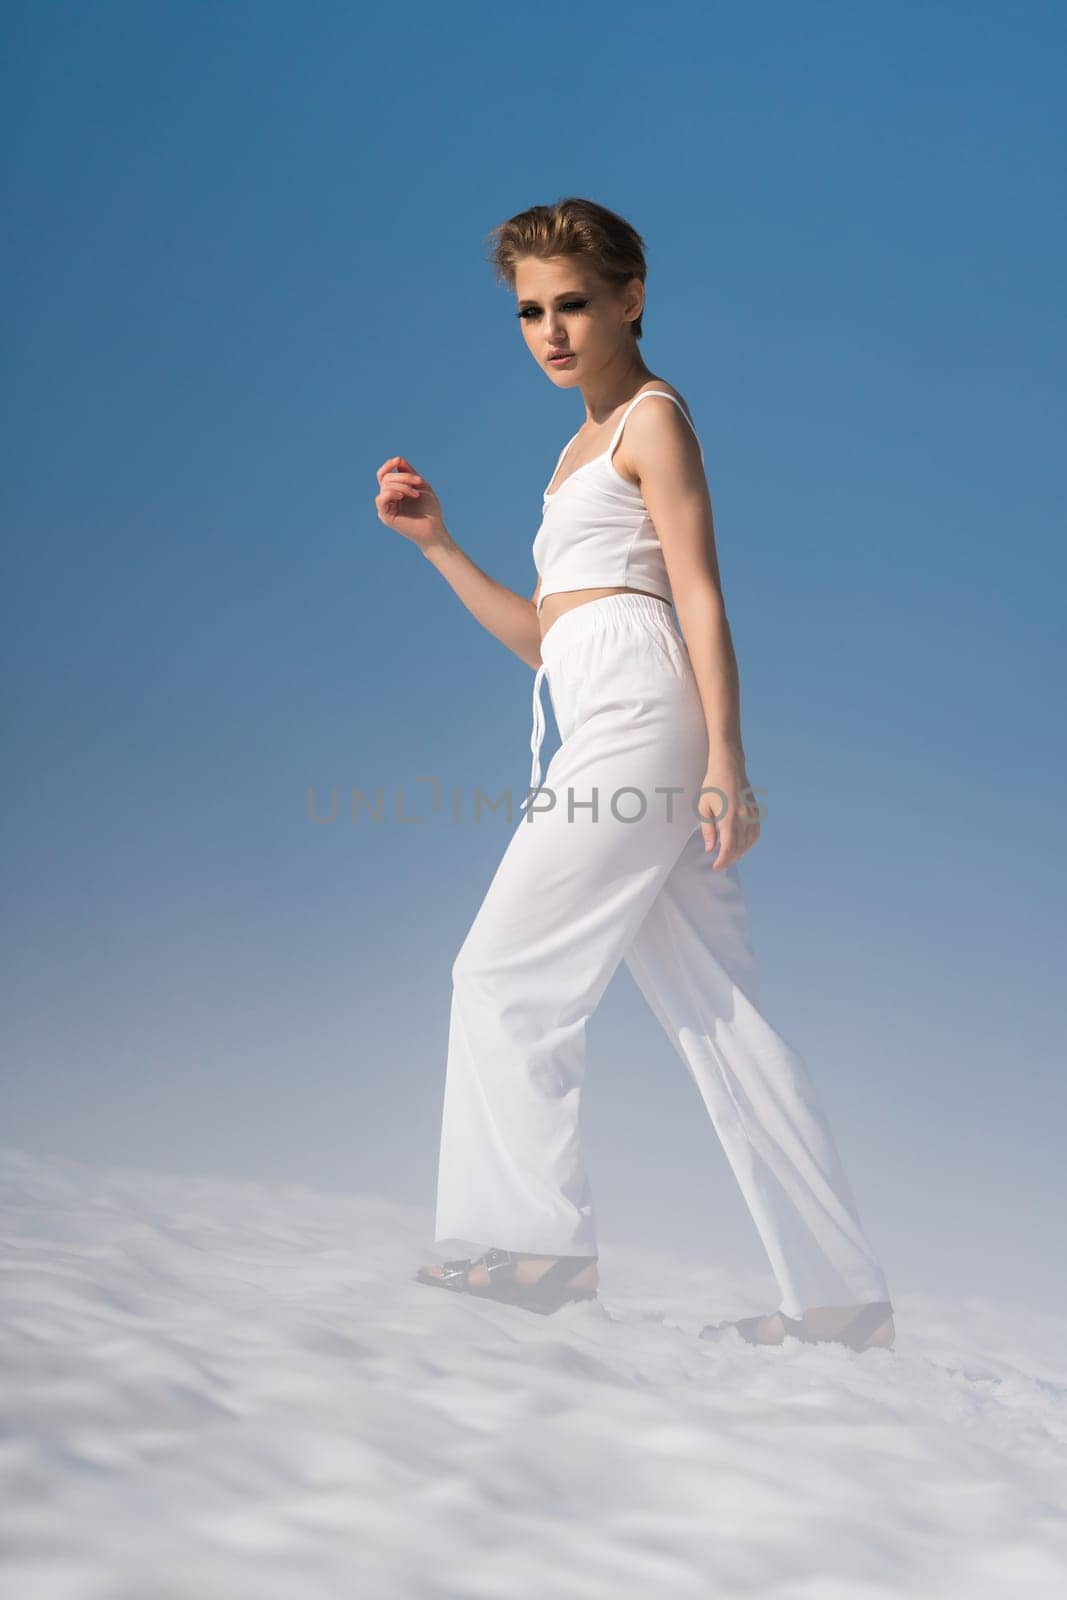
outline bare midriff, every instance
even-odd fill
[[[626,586],[595,588],[555,592],[545,597],[539,614],[540,634],[542,641],[550,627],[563,613],[581,605],[606,596],[623,593],[651,593],[638,589]],[[661,596],[653,595],[658,600],[669,610],[671,605]]]

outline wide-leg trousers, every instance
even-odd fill
[[[707,728],[688,651],[667,602],[631,591],[589,601],[559,616],[543,637],[539,678],[547,680],[562,741],[538,787],[537,746],[530,797],[454,962],[436,1202],[435,1246],[448,1254],[494,1247],[548,1255],[596,1254],[596,1217],[580,1146],[579,1113],[586,1058],[586,1026],[620,961],[625,960],[643,996],[694,1079],[769,1258],[785,1315],[799,1318],[808,1307],[890,1300],[883,1272],[868,1240],[816,1089],[801,1058],[764,1016],[738,865],[713,872],[695,808],[708,756]],[[541,705],[535,683],[535,741]]]

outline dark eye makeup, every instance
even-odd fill
[[[561,303],[561,311],[584,309],[589,303],[588,299],[576,299]],[[540,314],[540,307],[534,306],[525,306],[515,314],[521,320],[531,320],[531,314]]]

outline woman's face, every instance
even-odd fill
[[[578,257],[537,258],[525,256],[518,261],[515,271],[516,312],[527,344],[536,362],[561,387],[574,387],[615,360],[625,342],[633,342],[628,327],[643,305],[643,286],[637,278],[619,290],[604,282]],[[554,352],[566,352],[563,360],[552,360]]]

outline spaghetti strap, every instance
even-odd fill
[[[611,447],[573,467],[576,442],[582,440],[585,423],[563,448],[543,498],[540,524],[531,550],[538,575],[538,611],[548,597],[560,593],[609,588],[634,591],[647,597],[650,605],[674,600],[662,545],[639,484],[625,477],[611,464],[611,451],[616,449],[626,417],[644,394],[637,393],[621,409],[624,415],[617,418]],[[537,758],[539,713],[535,690],[533,755]],[[676,398],[665,391],[648,390],[672,400]],[[553,488],[570,463],[573,469]],[[532,786],[539,782],[535,767]]]
[[[702,463],[704,462],[704,452],[695,428],[687,412],[675,396],[665,391],[650,391],[640,392],[627,407],[618,425],[607,453],[609,461],[619,441],[626,421],[630,413],[639,402],[649,397],[656,396],[669,399],[676,405],[693,432],[698,444]]]

